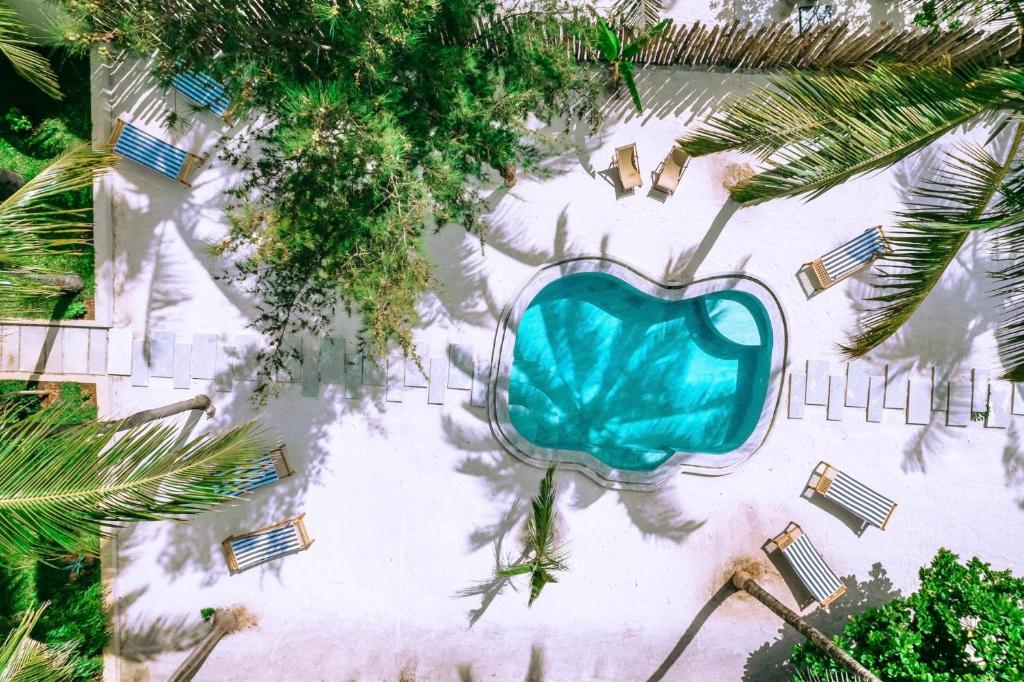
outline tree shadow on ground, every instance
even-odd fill
[[[731,582],[727,582],[717,589],[699,611],[665,659],[648,679],[648,682],[658,682],[666,676],[686,650],[710,616],[726,599],[736,591]]]
[[[858,581],[855,576],[847,576],[843,581],[848,591],[827,609],[818,609],[803,617],[808,623],[830,637],[840,633],[849,617],[902,596],[901,592],[895,588],[881,564],[877,563],[871,567],[868,580]],[[788,663],[793,646],[806,640],[794,629],[780,621],[777,639],[764,644],[748,656],[742,680],[746,682],[777,682],[791,677],[794,673]]]

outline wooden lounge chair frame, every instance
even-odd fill
[[[229,536],[222,541],[222,546],[231,576],[267,561],[274,560],[309,548],[313,542],[304,524],[305,513],[301,515],[245,533]],[[293,525],[300,539],[300,547],[288,552],[268,557],[262,561],[242,569],[239,568],[238,561],[232,548],[231,543],[236,540],[263,534],[289,525]]]
[[[172,88],[190,100],[194,102],[202,109],[217,116],[227,124],[232,125],[236,119],[235,113],[237,108],[237,102],[232,102],[225,94],[224,98],[228,101],[228,105],[221,114],[210,108],[210,103],[206,103],[193,97],[191,94],[179,86],[178,82],[172,78],[171,83]],[[188,74],[179,71],[177,75],[190,75],[194,76],[199,75],[194,72]],[[208,76],[205,76],[211,80],[214,80]],[[218,84],[222,89],[222,85]]]
[[[805,535],[800,526],[794,522],[790,522],[782,533],[777,535],[766,543],[763,548],[768,553],[783,550],[802,536]],[[820,606],[824,608],[828,606],[847,591],[846,585],[840,584],[838,588],[824,599],[819,601]],[[794,571],[809,593],[810,589],[806,584],[802,575],[794,569]]]
[[[194,170],[206,161],[206,157],[202,157],[191,153],[176,147],[178,149],[186,153],[187,157],[179,170],[175,179],[188,187],[192,187],[190,177]],[[129,123],[125,119],[118,118],[115,122],[109,140],[109,145],[113,148]],[[124,156],[142,166],[159,173],[160,172],[130,157]]]
[[[817,293],[831,287],[850,276],[872,265],[877,258],[893,253],[881,224],[868,229],[853,239],[835,248],[817,259],[803,265],[803,269],[807,269],[810,276],[812,286]],[[883,248],[875,253],[868,259],[845,271],[833,280],[830,276],[823,262],[825,259],[847,247],[866,233],[875,231],[878,233]]]
[[[689,160],[689,156],[680,146],[676,145],[669,152],[656,170],[655,175],[654,188],[669,195],[673,195]],[[663,178],[666,178],[666,172],[669,170],[671,162],[672,175],[667,176],[673,180],[671,186],[662,183]],[[678,161],[675,159],[678,153]],[[674,169],[678,169],[677,173]]]
[[[805,497],[816,493],[824,497],[826,496],[840,470],[822,459],[813,471],[805,489]],[[851,508],[831,498],[827,498],[860,519],[862,523],[862,530],[869,525],[876,525]],[[885,530],[896,509],[897,504],[893,503],[881,525],[877,526],[881,530]],[[847,474],[843,474],[873,492],[880,497],[885,497]]]
[[[636,143],[630,144],[616,148],[612,163],[617,167],[620,183],[624,190],[632,190],[643,185],[639,164]],[[624,163],[623,153],[629,153],[629,163],[631,167],[628,169],[630,173],[635,173],[636,177],[636,182],[626,185],[626,177],[623,171],[623,161]]]

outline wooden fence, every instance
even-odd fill
[[[729,24],[706,25],[701,23],[674,26],[655,39],[632,61],[644,65],[673,65],[700,68],[725,68],[733,70],[770,70],[788,68],[811,70],[860,64],[882,56],[891,56],[899,61],[919,63],[933,63],[947,59],[953,63],[978,62],[988,64],[1000,63],[1020,50],[1022,37],[1015,26],[1007,26],[991,31],[969,26],[946,32],[930,31],[916,28],[896,30],[891,27],[872,29],[843,22],[835,22],[798,34],[793,23],[772,23],[757,27],[735,21]],[[558,38],[579,61],[599,61],[598,51],[578,37],[560,28]]]

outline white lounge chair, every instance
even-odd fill
[[[621,184],[624,190],[631,190],[642,185],[642,179],[638,162],[638,157],[635,143],[617,148],[616,147],[614,161],[617,168]]]
[[[765,548],[766,552],[780,551],[806,588],[822,607],[826,607],[846,591],[846,587],[826,563],[809,539],[798,525],[791,522],[784,531],[766,543]]]
[[[816,291],[824,290],[868,266],[881,255],[891,253],[891,248],[880,225],[867,230],[851,241],[831,251],[820,258],[804,265],[808,272],[812,287]]]
[[[232,575],[280,557],[307,549],[312,543],[304,524],[304,514],[294,518],[253,531],[239,535],[231,535],[222,542],[223,550]]]
[[[655,188],[669,195],[673,194],[677,187],[686,164],[689,158],[688,154],[680,147],[674,146],[657,170],[654,184]]]
[[[863,521],[865,525],[869,524],[884,530],[889,522],[897,504],[822,460],[813,471],[805,492],[817,493],[839,505]]]
[[[191,187],[190,175],[205,159],[174,146],[131,124],[122,119],[117,119],[110,140],[114,152],[169,177]]]

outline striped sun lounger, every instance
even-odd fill
[[[798,525],[791,522],[782,533],[767,542],[764,548],[766,552],[780,551],[806,588],[822,607],[826,607],[846,591],[846,587],[829,567],[809,539]]]
[[[867,230],[851,241],[837,248],[818,259],[803,266],[809,269],[809,278],[815,291],[820,291],[828,288],[871,264],[875,259],[884,254],[892,252],[881,226],[877,226]]]
[[[283,445],[265,454],[257,460],[253,468],[240,473],[255,474],[255,477],[246,484],[243,491],[248,492],[264,487],[293,474],[284,456]]]
[[[191,186],[189,176],[205,159],[178,148],[119,118],[115,124],[110,140],[114,152],[186,185]]]
[[[841,506],[862,520],[865,525],[869,524],[884,530],[897,506],[894,502],[864,485],[823,460],[814,470],[806,490],[813,493],[817,493]]]
[[[304,524],[304,514],[294,518],[244,534],[230,536],[222,542],[223,549],[229,569],[232,575],[249,569],[266,562],[307,549],[312,543]]]
[[[174,88],[229,123],[233,120],[231,113],[231,104],[222,85],[209,75],[201,73],[182,72],[173,76],[171,82]]]

